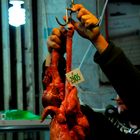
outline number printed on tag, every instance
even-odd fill
[[[66,77],[68,81],[72,84],[78,84],[84,81],[84,80],[83,76],[79,68],[78,68],[74,70],[73,70],[68,73],[66,73]]]

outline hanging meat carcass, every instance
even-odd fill
[[[50,113],[52,117],[50,125],[50,140],[85,140],[89,133],[89,124],[87,119],[85,115],[84,116],[80,109],[80,104],[78,96],[78,92],[76,87],[72,85],[66,80],[63,84],[59,74],[58,68],[57,68],[60,55],[56,50],[52,51],[51,60],[53,65],[49,66],[51,67],[47,70],[47,76],[48,78],[52,78],[51,80],[49,79],[49,83],[46,84],[46,90],[43,95],[42,100],[44,108],[44,110],[42,114],[42,122]],[[72,38],[74,33],[74,29],[73,25],[69,23],[67,26],[68,26],[67,36],[66,45],[66,73],[70,71],[71,71],[72,55]],[[55,69],[52,70],[52,68],[55,64]]]
[[[51,63],[49,67],[47,67],[46,66],[45,75],[43,79],[43,85],[44,83],[46,88],[43,93],[42,100],[43,107],[45,107],[51,105],[55,106],[60,107],[61,103],[64,99],[64,92],[65,88],[64,81],[61,77],[58,70],[58,65],[61,58],[62,60],[62,56],[55,50],[53,50],[51,54]]]

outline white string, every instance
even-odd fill
[[[79,70],[80,69],[86,57],[86,56],[88,53],[92,45],[92,43],[90,43],[90,46],[89,44],[88,48],[85,53],[81,62],[79,66]]]
[[[106,0],[102,11],[101,15],[99,19],[99,27],[101,25],[105,11],[105,10],[107,6],[108,0]]]

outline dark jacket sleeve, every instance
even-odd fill
[[[139,140],[140,138],[140,136],[139,135],[131,134],[127,134],[123,133],[116,127],[114,127],[114,126],[103,113],[93,111],[89,106],[85,105],[81,105],[81,111],[82,111],[84,115],[86,115],[87,118],[89,122],[90,126],[90,137],[86,138],[86,140],[101,140],[105,139],[110,140],[121,140],[119,139],[128,140]]]
[[[120,130],[113,126],[113,125],[105,116],[103,113],[93,111],[88,105],[81,105],[81,110],[83,113],[87,118],[89,122],[90,128],[90,137],[85,140],[101,140],[105,139],[110,140],[118,140],[123,138],[124,134],[119,131]]]
[[[112,43],[110,43],[108,47],[105,51],[105,52],[100,55],[98,52],[96,52],[94,57],[94,61],[99,64],[101,68],[106,75],[110,81],[112,85],[124,102],[127,106],[129,110],[131,115],[131,119],[138,121],[140,120],[140,97],[139,99],[140,91],[140,71],[134,67],[132,63],[129,60],[121,49],[122,48],[117,47]]]

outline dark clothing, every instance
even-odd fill
[[[89,107],[87,106],[81,106],[81,109],[84,114],[87,118],[89,122],[90,126],[90,136],[89,140],[101,140],[105,139],[110,140],[118,140],[123,137],[120,136],[122,135],[119,130],[115,127],[113,125],[106,117],[106,116],[101,113],[95,112]]]
[[[96,53],[94,58],[95,62],[97,62],[110,81],[117,93],[123,101],[132,115],[129,116],[131,120],[137,123],[137,124],[140,123],[140,97],[139,99],[140,91],[140,71],[133,66],[132,64],[124,54],[122,50],[120,48],[116,47],[112,44],[110,44],[106,51],[101,55],[100,55],[97,53]]]
[[[113,43],[110,43],[108,47],[101,55],[97,52],[96,53],[94,57],[94,61],[99,64],[101,68],[105,74],[108,78],[114,88],[127,107],[129,111],[129,114],[127,119],[131,120],[132,123],[140,126],[140,97],[139,99],[140,91],[140,71],[133,66],[121,49],[119,47],[115,47]],[[130,135],[129,138],[131,137]]]
[[[131,134],[127,132],[123,132],[125,131],[124,126],[127,129],[123,123],[117,118],[119,118],[116,112],[115,111],[112,113],[111,114],[107,113],[107,109],[105,112],[105,113],[94,112],[89,106],[85,105],[86,106],[81,105],[81,109],[82,111],[86,116],[89,122],[90,126],[91,133],[90,134],[90,138],[86,139],[87,140],[101,140],[105,139],[110,140],[121,140],[119,139],[128,140],[140,140],[140,129],[135,130],[135,132],[138,131],[138,134]],[[119,122],[119,125],[117,125],[117,122]],[[131,130],[130,128],[129,130]]]

